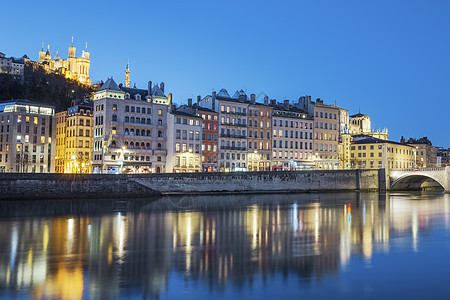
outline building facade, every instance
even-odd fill
[[[53,121],[54,111],[53,107],[43,105],[26,100],[19,100],[0,103],[0,172],[41,173],[55,172],[55,131],[56,127]]]
[[[85,49],[80,57],[76,57],[76,49],[73,45],[73,37],[72,42],[70,47],[68,49],[68,59],[63,59],[58,55],[58,51],[56,51],[56,56],[52,58],[50,51],[50,46],[47,47],[47,51],[44,52],[43,44],[41,50],[39,53],[39,64],[48,72],[53,72],[64,75],[67,79],[75,80],[85,85],[91,85],[93,81],[89,78],[90,58],[90,54],[87,50],[87,43]]]
[[[6,54],[0,52],[0,74],[7,74],[13,76],[18,79],[23,80],[24,76],[24,59],[16,59],[12,57],[8,58],[4,55]]]
[[[92,167],[93,123],[93,110],[92,103],[86,102],[85,103],[69,107],[67,111],[62,112],[55,114],[56,126],[56,173],[92,173]]]
[[[339,118],[340,114],[340,107],[336,105],[326,104],[318,98],[314,104],[314,158],[317,169],[337,169],[339,166],[339,156],[338,149],[340,129],[340,122]]]
[[[248,146],[247,163],[249,171],[271,171],[272,139],[272,107],[268,105],[268,98],[266,95],[264,104],[256,103],[255,94],[251,94],[250,102],[248,108]]]
[[[202,172],[202,166],[201,162],[202,156],[202,118],[197,116],[191,104],[188,108],[192,108],[192,110],[187,110],[182,107],[179,109],[173,109],[171,113],[168,116],[168,148],[166,172],[181,173]]]
[[[202,172],[218,172],[218,155],[219,151],[218,136],[218,113],[210,109],[202,107],[197,106],[197,115],[202,118]]]
[[[218,112],[219,149],[218,166],[218,171],[222,172],[239,171],[247,171],[247,118],[248,102],[246,94],[242,90],[235,93],[232,99],[226,89],[221,89],[218,94],[214,92],[200,100],[199,106],[208,108],[214,111]]]
[[[387,169],[412,168],[415,163],[415,148],[409,145],[367,136],[360,135],[353,138],[351,145],[351,168],[383,168]]]
[[[410,138],[406,143],[411,146],[415,147],[415,166],[413,166],[417,168],[436,167],[437,165],[437,156],[438,156],[436,147],[433,146],[430,140],[426,136],[421,138],[417,139]]]
[[[172,95],[164,96],[164,83],[153,86],[150,80],[147,90],[134,88],[119,87],[110,77],[94,95],[94,112],[93,173],[165,173],[167,150],[167,120],[171,105]]]
[[[309,118],[307,112],[289,104],[289,100],[286,100],[282,103],[277,103],[273,99],[270,104],[273,108],[272,119],[272,170],[276,171],[281,170],[295,170],[310,169],[314,168],[313,149],[313,119]]]

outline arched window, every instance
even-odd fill
[[[140,123],[140,117],[136,117],[136,123]]]
[[[112,109],[114,110],[112,111],[117,111],[117,104],[113,104]]]
[[[147,118],[146,122],[147,124],[151,124],[151,119],[149,118]]]
[[[135,123],[135,117],[131,117],[130,119],[131,123]]]
[[[138,129],[136,129],[136,136],[140,136],[140,130]]]
[[[158,131],[158,137],[163,137],[162,131]]]
[[[135,133],[134,129],[131,129],[130,131],[130,135],[134,136],[135,134]]]
[[[162,146],[161,143],[158,143],[157,147],[158,151],[159,149],[160,151]]]
[[[141,149],[145,149],[145,144],[143,141],[141,144]]]
[[[125,128],[125,135],[129,135],[129,129],[127,128]]]
[[[158,119],[158,125],[162,126],[162,119]]]
[[[130,142],[130,146],[129,147],[130,149],[134,149],[134,142]]]
[[[117,115],[112,115],[112,121],[117,121]]]
[[[146,145],[146,149],[149,150],[151,149],[150,143],[147,143]]]
[[[147,130],[147,136],[151,136],[151,131],[149,130]]]
[[[111,143],[111,148],[116,148],[116,141],[113,140]]]
[[[124,145],[128,150],[129,148],[129,146],[128,141],[125,141]]]

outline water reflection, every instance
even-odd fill
[[[222,291],[229,286],[239,288],[252,285],[256,277],[261,277],[264,282],[273,274],[284,276],[291,274],[307,282],[325,275],[338,273],[348,265],[352,257],[361,257],[369,264],[374,253],[389,253],[391,242],[404,243],[414,251],[419,251],[420,237],[431,229],[436,221],[443,218],[448,229],[449,221],[449,196],[440,194],[352,194],[339,194],[264,195],[183,197],[162,198],[156,201],[142,201],[137,205],[126,202],[118,212],[111,209],[114,205],[104,206],[105,212],[99,211],[99,204],[86,202],[73,202],[69,208],[63,202],[59,208],[53,203],[47,208],[43,205],[33,213],[28,210],[37,204],[24,202],[13,209],[5,203],[1,204],[0,239],[0,295],[24,294],[35,299],[48,298],[69,299],[126,297],[132,295],[141,297],[158,298],[166,296],[174,274],[181,276],[184,286],[199,283],[207,289]]]

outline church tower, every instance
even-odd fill
[[[45,57],[44,47],[44,43],[42,43],[42,47],[40,52],[39,53],[39,63],[42,63],[44,61]]]
[[[129,65],[129,61],[127,61],[127,64],[125,74],[125,87],[129,88],[130,86],[130,80],[129,82],[130,77],[128,76],[130,76]]]
[[[70,47],[69,48],[69,56],[67,57],[71,58],[75,58],[75,53],[76,49],[73,45],[73,36],[72,38],[72,42]]]

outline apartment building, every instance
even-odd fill
[[[42,105],[28,100],[13,100],[0,103],[0,172],[43,173],[54,172],[55,168],[55,123],[53,122],[54,108],[51,106]]]
[[[93,162],[93,173],[108,173],[112,174],[125,173],[160,173],[165,172],[167,151],[167,121],[172,99],[172,94],[164,95],[164,83],[152,85],[152,81],[148,82],[148,89],[127,88],[116,84],[110,77],[94,95],[94,119]]]
[[[282,103],[278,103],[272,99],[270,104],[273,108],[272,119],[272,170],[298,170],[314,168],[313,141],[313,120],[308,116],[307,112],[289,104],[289,100],[286,100]]]

